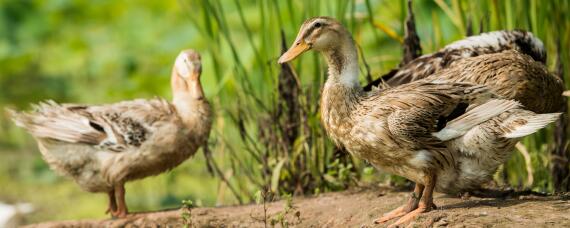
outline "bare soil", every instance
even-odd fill
[[[192,208],[187,219],[190,227],[281,227],[285,226],[296,227],[384,227],[396,221],[390,221],[386,224],[377,225],[372,222],[380,216],[404,203],[409,195],[409,191],[400,191],[384,188],[367,188],[342,192],[322,194],[316,197],[299,197],[293,199],[291,208],[287,210],[285,201],[279,201],[265,204],[266,213],[263,204],[209,208]],[[570,194],[543,197],[539,196],[522,196],[512,199],[485,199],[472,197],[468,199],[436,194],[434,201],[440,208],[424,214],[415,221],[410,223],[407,227],[561,227],[570,227]],[[67,221],[50,222],[30,225],[31,227],[183,227],[182,209],[174,209],[168,211],[136,213],[122,219]]]

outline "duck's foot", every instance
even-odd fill
[[[416,184],[414,190],[414,192],[412,193],[410,198],[406,204],[397,208],[386,214],[373,222],[376,224],[378,224],[386,222],[394,218],[396,218],[405,215],[410,212],[418,208],[418,204],[424,189],[424,186],[420,184]]]
[[[374,221],[375,224],[379,224],[384,223],[394,218],[396,218],[404,215],[408,213],[409,211],[406,210],[407,205],[403,205],[403,206],[397,208],[379,218]]]
[[[125,218],[128,214],[128,212],[125,207],[125,209],[122,209],[118,208],[120,209],[115,210],[117,211],[111,212],[114,219],[115,218]]]
[[[414,192],[421,190],[421,194],[419,198],[419,203],[416,203],[414,209],[410,211],[404,215],[394,223],[387,227],[397,227],[413,220],[422,213],[430,211],[432,208],[436,208],[433,202],[433,191],[435,187],[436,179],[435,175],[431,174],[426,176],[424,181],[425,185],[421,185],[418,189],[418,185],[417,183]]]
[[[393,228],[409,222],[414,220],[418,216],[422,213],[430,211],[430,209],[434,206],[432,205],[426,205],[425,203],[421,202],[420,201],[419,207],[414,210],[406,214],[394,223],[388,226],[389,228]]]

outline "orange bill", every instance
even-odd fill
[[[300,41],[295,42],[291,48],[290,48],[279,58],[278,63],[282,64],[283,63],[288,62],[294,59],[311,48],[303,39],[298,40]]]

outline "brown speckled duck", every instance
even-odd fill
[[[402,216],[394,225],[403,224],[434,207],[432,195],[434,190],[452,194],[479,187],[483,183],[489,181],[499,165],[505,162],[519,138],[533,133],[557,119],[560,113],[538,114],[525,109],[517,101],[499,98],[487,86],[461,82],[450,82],[444,79],[426,79],[391,88],[365,92],[359,84],[358,78],[359,72],[357,50],[349,32],[336,20],[326,17],[315,17],[304,22],[291,48],[279,58],[279,63],[289,62],[308,50],[314,50],[323,54],[328,64],[328,77],[323,89],[321,99],[321,120],[328,134],[335,143],[345,148],[355,156],[365,159],[376,167],[391,173],[405,177],[416,183],[414,192],[406,204],[383,216],[376,222],[383,222]],[[466,67],[457,65],[451,69],[460,71]],[[506,65],[491,65],[485,67],[500,68]],[[473,61],[482,61],[472,57]]]
[[[57,104],[51,100],[35,106],[34,112],[25,113],[10,111],[13,119],[17,125],[24,128],[35,137],[43,157],[53,170],[62,175],[73,178],[82,189],[91,192],[106,192],[110,198],[108,211],[115,217],[125,217],[128,213],[125,198],[124,184],[129,181],[156,175],[174,168],[193,155],[207,140],[211,126],[211,116],[209,104],[205,98],[200,82],[201,62],[199,54],[192,50],[187,50],[180,53],[172,70],[171,83],[173,94],[172,103],[160,98],[148,100],[139,99],[106,105],[93,105]]]
[[[489,86],[494,92],[505,98],[514,99],[520,102],[529,110],[539,113],[547,113],[559,111],[565,101],[562,95],[564,88],[562,81],[556,76],[548,71],[544,64],[546,60],[546,53],[542,41],[529,32],[520,30],[508,31],[504,30],[491,32],[469,37],[450,44],[437,52],[421,56],[391,72],[385,77],[381,78],[366,86],[364,90],[370,90],[372,86],[381,86],[382,79],[385,85],[392,87],[426,78],[436,79],[437,78],[455,82],[467,82]]]

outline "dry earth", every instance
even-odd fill
[[[317,197],[303,198],[293,198],[292,208],[285,213],[286,203],[281,201],[266,204],[267,211],[264,217],[264,205],[251,205],[210,208],[195,208],[190,211],[191,227],[264,227],[266,222],[268,227],[272,227],[273,222],[277,228],[285,225],[293,227],[384,227],[388,224],[375,225],[372,220],[404,203],[409,195],[407,191],[396,191],[388,189],[369,188],[344,192],[323,194]],[[570,195],[563,195],[542,197],[532,196],[522,196],[515,199],[485,199],[472,197],[468,199],[455,198],[440,194],[436,194],[435,201],[439,208],[423,215],[407,226],[412,227],[551,227],[570,227]],[[92,220],[50,222],[31,225],[31,227],[179,227],[183,226],[182,210],[177,209],[168,211],[141,213],[136,213],[124,219]]]

